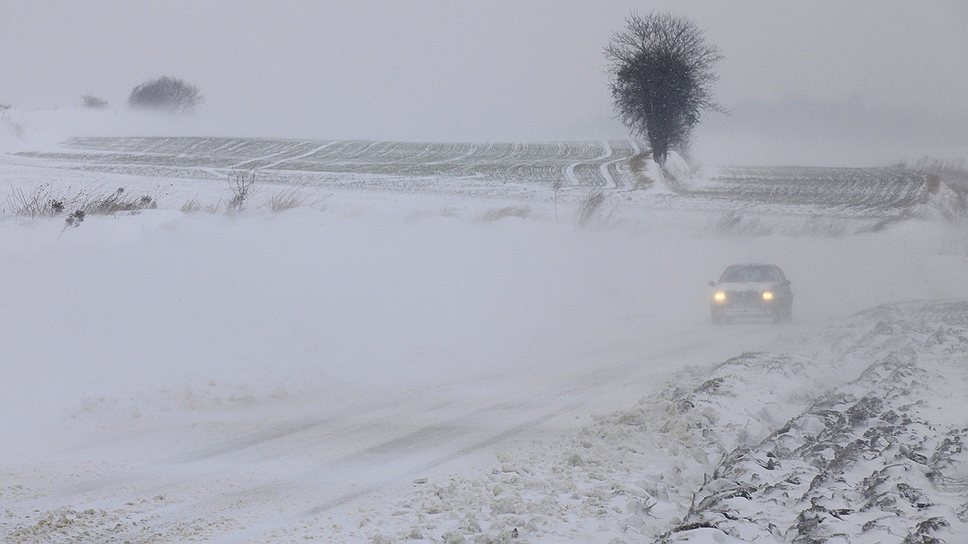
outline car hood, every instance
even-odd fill
[[[745,291],[757,291],[761,292],[767,290],[774,289],[778,283],[774,282],[750,282],[740,283],[725,282],[721,283],[717,283],[715,290],[740,292]]]

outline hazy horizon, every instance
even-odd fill
[[[956,1],[917,5],[899,2],[781,4],[762,2],[724,5],[708,2],[527,2],[458,3],[426,0],[400,3],[373,0],[353,3],[213,1],[201,2],[32,2],[0,0],[7,27],[0,37],[0,47],[12,53],[0,57],[0,101],[26,110],[77,107],[87,92],[111,101],[111,111],[123,110],[132,86],[165,73],[198,85],[207,99],[197,113],[164,126],[179,133],[235,136],[427,141],[496,141],[585,140],[627,137],[629,131],[614,119],[603,48],[631,11],[668,10],[696,21],[724,55],[714,93],[730,115],[708,113],[696,133],[692,152],[697,161],[713,163],[879,164],[929,154],[951,159],[968,155],[968,69],[963,57],[968,50],[968,6]]]

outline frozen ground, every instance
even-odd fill
[[[0,285],[3,375],[0,420],[0,538],[8,542],[610,542],[665,540],[677,542],[895,542],[966,541],[968,395],[968,242],[964,224],[947,222],[958,205],[954,191],[928,176],[877,169],[722,169],[703,181],[650,179],[633,143],[464,145],[248,140],[83,139],[0,157],[0,191],[48,189],[54,194],[124,190],[153,196],[160,207],[135,214],[90,217],[68,229],[62,219],[13,218],[10,203],[0,224],[4,260]],[[797,299],[794,322],[708,326],[705,284],[731,262],[775,261],[791,276]],[[182,213],[184,202],[225,203],[230,167],[257,168],[258,191],[244,214]],[[295,189],[305,206],[277,214],[264,207],[274,194]],[[577,211],[590,188],[605,188],[605,203],[579,227]]]

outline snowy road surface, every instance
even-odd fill
[[[31,226],[16,270],[8,270],[5,297],[14,302],[2,326],[15,338],[41,334],[34,342],[8,344],[7,359],[21,362],[11,397],[19,417],[7,422],[22,439],[3,448],[24,474],[43,472],[17,500],[18,516],[74,504],[109,511],[160,496],[164,498],[124,517],[150,516],[152,530],[177,530],[189,519],[234,520],[232,527],[193,527],[205,536],[246,542],[271,529],[353,508],[384,493],[409,489],[414,479],[440,477],[492,464],[496,451],[554,439],[562,431],[588,421],[589,415],[625,406],[658,387],[685,365],[711,363],[743,350],[758,349],[775,337],[776,328],[763,322],[712,330],[705,324],[702,303],[691,304],[695,322],[677,323],[684,310],[648,315],[649,309],[617,302],[626,295],[615,284],[635,277],[594,280],[604,262],[588,255],[615,251],[571,243],[572,231],[545,255],[530,257],[532,242],[513,250],[501,245],[518,237],[517,230],[474,226],[441,241],[437,226],[409,225],[398,238],[381,226],[357,231],[349,248],[333,246],[355,228],[319,228],[317,212],[242,225],[217,218],[193,219],[152,212],[133,217],[87,220],[88,241],[69,249],[58,236],[59,224]],[[120,220],[141,231],[134,237],[103,245]],[[562,279],[541,278],[546,266],[561,270]],[[554,245],[543,225],[533,241]],[[502,273],[511,251],[519,268]],[[198,286],[199,266],[212,281]],[[459,253],[457,243],[474,239],[472,247]],[[26,287],[38,297],[18,297]],[[414,251],[429,260],[411,262]],[[277,247],[283,235],[293,245]]]
[[[289,185],[265,181],[249,212],[239,215],[181,213],[187,198],[213,203],[225,198],[225,185],[206,153],[178,148],[183,176],[147,175],[125,158],[106,168],[102,157],[66,166],[59,157],[3,156],[3,190],[50,185],[60,192],[118,186],[155,195],[159,209],[90,218],[70,229],[62,219],[0,219],[0,242],[5,251],[0,284],[3,380],[0,434],[0,537],[8,542],[396,542],[634,542],[662,537],[692,543],[765,534],[779,542],[824,534],[811,519],[834,515],[852,540],[876,542],[922,530],[953,543],[966,534],[962,495],[966,459],[951,446],[966,426],[964,298],[968,298],[968,243],[961,227],[942,222],[918,177],[850,173],[857,206],[837,207],[781,180],[753,182],[748,196],[732,171],[677,193],[623,190],[616,146],[473,147],[456,145],[424,148],[405,174],[442,163],[457,169],[488,163],[483,155],[522,164],[550,153],[556,170],[613,178],[608,212],[585,228],[575,225],[576,194],[565,189],[557,222],[551,191],[529,181],[476,192],[483,182],[436,172],[437,180],[375,188],[320,184],[300,186],[306,206],[273,214],[259,204]],[[896,502],[910,484],[932,507],[898,507],[896,524],[875,521],[891,509],[876,500],[862,513],[849,504],[783,502],[782,494],[749,476],[751,464],[773,456],[789,476],[829,478],[835,492],[840,468],[872,472],[894,462],[902,443],[909,459],[944,476],[941,485],[894,475],[877,489]],[[795,321],[780,325],[758,321],[709,326],[706,282],[737,261],[775,261],[793,278]],[[851,456],[832,468],[820,445],[809,468],[787,452],[828,439],[814,422],[815,400],[847,412],[868,389],[888,400],[856,422],[898,414],[913,421]],[[388,143],[366,146],[258,142],[255,149],[225,152],[225,166],[258,162],[274,170],[321,157],[334,165],[340,147],[349,167],[404,152]],[[930,376],[895,394],[877,366]],[[773,446],[787,421],[797,445]],[[943,299],[951,304],[921,302],[861,313],[880,304]],[[772,209],[768,193],[783,196],[788,215]],[[717,493],[740,486],[743,505]],[[422,190],[430,183],[449,186],[446,192]]]

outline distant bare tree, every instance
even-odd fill
[[[182,112],[191,110],[204,101],[198,88],[182,80],[167,76],[163,76],[157,79],[144,82],[133,89],[128,101],[130,106],[143,109],[152,109],[171,112]]]
[[[226,207],[228,213],[238,213],[243,212],[246,202],[252,194],[256,181],[256,171],[254,170],[237,170],[232,172],[228,180],[229,189],[232,191],[232,197],[228,202]]]
[[[108,107],[108,102],[105,100],[93,95],[87,94],[82,96],[82,101],[84,106],[88,108],[98,109],[102,109]]]
[[[627,20],[627,29],[614,34],[604,53],[610,62],[611,88],[616,111],[626,126],[648,138],[655,160],[664,164],[669,149],[684,149],[688,144],[691,131],[699,121],[701,112],[708,109],[721,110],[712,100],[711,85],[718,79],[712,69],[714,64],[722,58],[717,49],[707,44],[702,30],[691,21],[665,13],[653,13],[644,17],[633,14]]]

